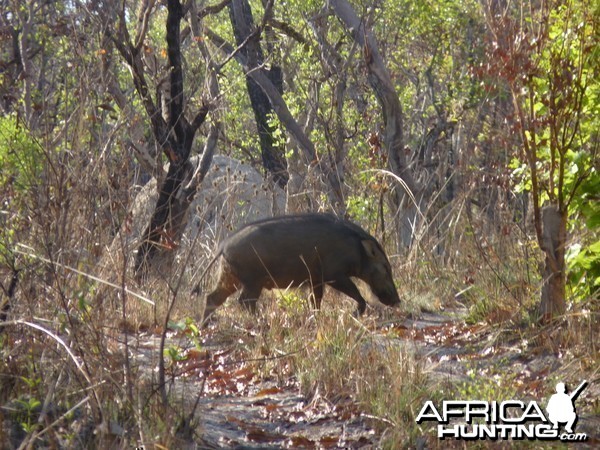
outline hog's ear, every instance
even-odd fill
[[[378,247],[377,243],[372,240],[362,240],[361,242],[367,254],[370,258],[376,258],[380,255],[380,251]]]

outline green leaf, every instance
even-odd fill
[[[538,102],[534,104],[534,108],[533,108],[535,113],[539,113],[544,110],[545,106],[542,102]]]

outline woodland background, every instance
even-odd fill
[[[598,380],[598,296],[600,284],[600,178],[598,171],[600,100],[598,33],[600,3],[580,0],[305,1],[259,0],[78,1],[0,0],[0,272],[1,294],[0,353],[0,438],[8,448],[161,445],[174,447],[202,440],[202,430],[191,426],[197,409],[169,396],[165,379],[188,353],[165,343],[168,330],[177,329],[202,347],[196,312],[200,299],[189,294],[222,236],[254,217],[309,211],[329,212],[352,219],[378,238],[388,251],[403,304],[400,312],[373,310],[373,332],[407,314],[460,310],[462,324],[485,324],[487,332],[519,339],[528,353],[564,355],[592,380]],[[273,301],[289,318],[257,333],[272,343],[255,342],[235,352],[269,357],[276,346],[296,355],[290,365],[260,368],[297,378],[304,392],[325,391],[332,402],[342,397],[334,379],[362,364],[353,345],[365,338],[351,319],[333,319],[346,305],[340,300],[314,328],[303,326],[308,311],[301,294],[284,292]],[[413,421],[425,391],[395,392],[399,404],[390,405],[375,393],[357,388],[346,393],[369,414],[383,418],[378,429],[401,449],[423,432]],[[136,337],[141,331],[161,334],[157,379],[136,384],[139,369],[131,359]],[[298,348],[285,328],[298,327],[297,339],[344,345],[344,367],[309,367],[316,354]],[[377,379],[381,389],[409,376],[409,364],[393,369],[389,355],[381,360],[387,375]],[[413,385],[430,386],[421,372]],[[598,400],[585,411],[598,415]]]

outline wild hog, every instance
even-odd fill
[[[248,224],[223,241],[209,267],[222,255],[216,288],[207,296],[204,318],[208,318],[230,295],[241,289],[240,302],[253,312],[256,312],[256,303],[263,289],[297,287],[305,283],[312,288],[314,308],[320,307],[324,286],[328,285],[354,299],[358,304],[357,312],[360,316],[366,310],[366,303],[350,277],[356,277],[365,281],[383,304],[391,306],[399,304],[400,300],[394,285],[391,268],[385,253],[375,238],[356,225],[331,215],[319,214],[307,214],[276,217]],[[198,284],[193,292],[198,293],[200,289]]]

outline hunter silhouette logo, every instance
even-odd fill
[[[553,394],[550,399],[546,408],[548,414],[548,418],[553,424],[553,429],[559,429],[559,423],[566,423],[565,431],[568,433],[573,433],[573,427],[578,418],[575,410],[574,401],[587,385],[587,381],[584,380],[571,394],[567,394],[565,384],[560,381],[556,386],[556,394]]]
[[[427,421],[437,422],[437,434],[439,439],[478,440],[488,439],[539,440],[586,441],[589,437],[584,433],[575,433],[574,428],[577,421],[577,415],[574,403],[577,398],[587,386],[587,381],[582,381],[578,387],[569,394],[564,383],[560,382],[556,384],[556,393],[549,398],[545,410],[535,401],[526,402],[518,400],[494,401],[468,400],[446,400],[437,406],[431,401],[426,401],[416,419],[417,424]],[[564,424],[564,432],[560,432],[560,424]]]

